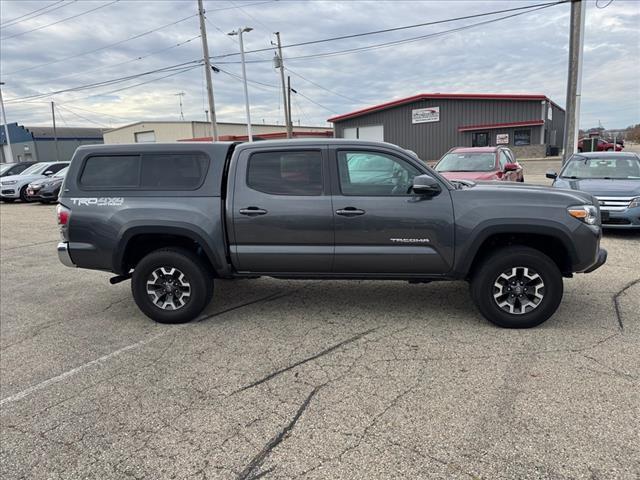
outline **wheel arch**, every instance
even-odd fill
[[[214,276],[219,276],[224,270],[224,256],[220,259],[220,254],[206,239],[205,232],[192,225],[186,225],[179,222],[172,222],[172,224],[162,225],[140,225],[130,226],[122,231],[119,237],[118,243],[114,251],[112,262],[114,272],[121,274],[127,274],[137,263],[143,257],[150,252],[161,248],[172,247],[181,247],[192,251],[205,260]]]
[[[501,247],[515,245],[528,246],[540,251],[550,257],[556,264],[564,276],[570,276],[573,271],[573,266],[577,259],[577,252],[569,234],[558,227],[535,225],[520,224],[516,225],[492,225],[481,230],[475,237],[471,244],[465,249],[465,253],[460,259],[456,267],[457,274],[465,279],[471,277],[483,259]]]

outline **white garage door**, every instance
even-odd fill
[[[156,140],[154,131],[146,131],[142,132],[136,132],[135,135],[135,142],[138,143],[154,143]]]
[[[384,141],[384,134],[383,125],[375,125],[377,126],[358,127],[358,138],[363,140],[378,141]]]
[[[356,128],[345,128],[343,131],[343,138],[348,139],[357,139],[358,137],[358,129]]]

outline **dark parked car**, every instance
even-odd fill
[[[62,185],[69,167],[65,167],[57,173],[49,177],[31,182],[27,188],[27,197],[29,201],[38,201],[42,203],[49,203],[56,202]]]
[[[522,166],[515,160],[515,156],[511,150],[505,147],[456,147],[446,153],[435,166],[435,170],[448,179],[463,180],[491,180],[524,182],[524,175]]]
[[[554,179],[553,187],[584,191],[596,197],[599,201],[603,227],[609,228],[640,229],[640,156],[633,152],[617,153],[589,152],[572,155],[559,174],[552,171],[547,172],[546,177]]]
[[[8,163],[0,165],[0,177],[10,176],[14,175],[18,175],[20,174],[29,167],[33,165],[38,162],[30,161],[26,161],[24,162],[12,163]]]
[[[130,279],[133,297],[142,312],[158,322],[172,323],[188,321],[198,316],[212,299],[214,279],[253,278],[261,275],[282,278],[401,280],[419,283],[440,280],[469,280],[472,296],[482,315],[499,326],[521,328],[538,325],[554,314],[562,298],[564,276],[593,271],[606,261],[606,251],[599,247],[601,231],[598,207],[591,194],[508,182],[450,182],[407,151],[387,143],[334,139],[314,139],[241,143],[96,145],[79,147],[72,160],[59,200],[57,212],[63,241],[58,245],[58,255],[64,265],[115,272],[112,283]]]

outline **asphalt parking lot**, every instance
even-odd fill
[[[107,273],[63,268],[54,252],[58,237],[53,206],[6,204],[0,205],[0,343],[1,477],[6,479],[67,478],[123,479],[197,478],[336,478],[637,479],[640,475],[640,443],[637,438],[640,407],[640,234],[606,233],[602,245],[610,251],[608,263],[596,272],[566,280],[564,301],[554,317],[537,329],[518,331],[498,329],[483,319],[472,304],[465,282],[411,285],[399,282],[287,281],[268,279],[217,282],[214,300],[200,321],[178,326],[157,325],[142,315],[132,301],[128,282],[110,286]],[[525,162],[527,181],[546,183],[542,173],[558,161]]]

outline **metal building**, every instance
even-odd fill
[[[565,111],[545,95],[521,94],[453,94],[434,93],[416,95],[333,117],[328,120],[334,124],[335,136],[339,138],[356,138],[389,142],[413,151],[425,161],[436,160],[454,146],[484,146],[507,145],[513,150],[518,158],[532,158],[559,154],[562,147]]]
[[[23,126],[16,123],[7,123],[14,162],[27,161],[69,161],[77,148],[81,145],[103,143],[102,129],[96,128],[56,127],[57,141],[52,127],[31,126]],[[4,126],[0,126],[0,143],[1,147],[0,162],[4,163],[9,161],[7,140],[5,136]]]

